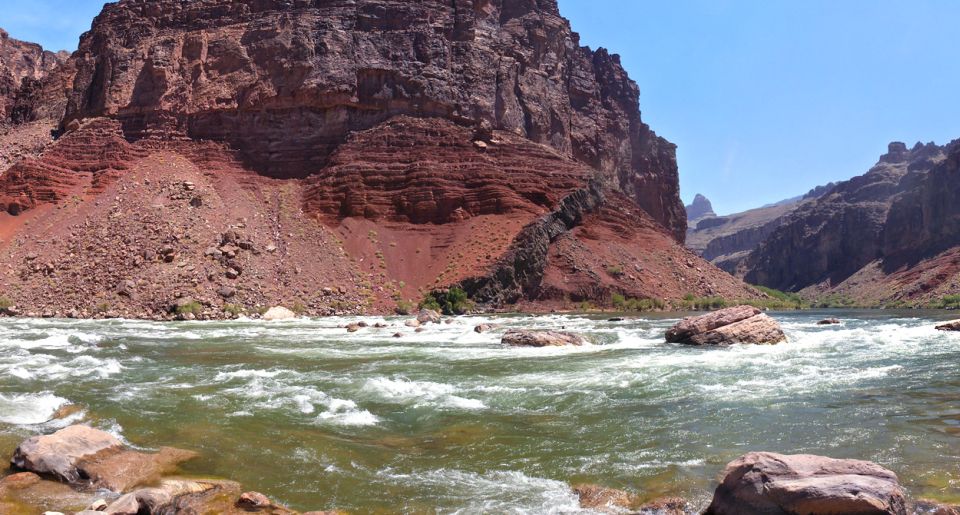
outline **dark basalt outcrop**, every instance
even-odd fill
[[[512,132],[600,170],[606,182],[624,191],[682,242],[686,227],[683,207],[679,199],[675,147],[652,132],[640,119],[638,88],[621,67],[618,56],[582,47],[553,0],[362,1],[274,0],[206,0],[199,2],[127,0],[105,6],[73,57],[78,72],[63,124],[84,117],[108,116],[121,121],[126,138],[133,140],[160,134],[226,142],[241,152],[247,165],[266,175],[287,178],[307,177],[320,171],[351,132],[368,129],[398,115],[445,118],[461,124]]]
[[[866,174],[838,184],[827,194],[798,208],[742,263],[742,271],[747,282],[793,291],[819,284],[838,285],[872,262],[910,248],[914,258],[919,254],[927,256],[934,246],[931,242],[938,239],[938,245],[949,245],[951,240],[934,227],[946,219],[926,221],[928,229],[916,234],[924,242],[906,241],[915,237],[904,234],[913,231],[911,223],[919,220],[919,210],[928,209],[920,197],[920,186],[930,171],[939,167],[950,168],[950,162],[944,162],[949,150],[932,144],[918,144],[909,150],[903,143],[891,143],[887,154]]]

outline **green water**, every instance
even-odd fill
[[[663,331],[676,320],[664,317],[611,322],[577,316],[509,317],[495,321],[523,328],[565,328],[590,336],[597,345],[582,348],[514,349],[499,346],[500,331],[479,335],[472,328],[489,318],[458,318],[453,324],[430,325],[419,335],[392,318],[390,328],[349,333],[338,327],[356,318],[270,323],[252,321],[168,324],[128,321],[0,320],[0,445],[9,452],[24,437],[82,420],[119,435],[132,445],[147,448],[169,445],[199,451],[202,457],[186,466],[187,473],[231,478],[300,510],[339,508],[364,513],[568,513],[578,508],[568,484],[587,482],[634,491],[647,498],[678,494],[704,506],[725,463],[749,450],[801,452],[874,460],[896,471],[913,496],[960,501],[960,374],[960,335],[933,331],[934,322],[949,315],[933,313],[830,312],[845,321],[842,326],[816,326],[824,312],[778,313],[791,342],[773,347],[741,346],[724,349],[699,349],[661,343]],[[66,421],[47,421],[58,407],[69,402],[84,409]]]

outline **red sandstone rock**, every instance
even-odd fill
[[[583,337],[572,333],[557,331],[538,331],[510,330],[504,334],[501,340],[502,344],[518,347],[541,347],[564,346],[580,346],[588,343]]]
[[[667,331],[666,340],[672,343],[683,343],[695,345],[727,345],[737,343],[774,344],[784,341],[786,338],[778,323],[755,307],[749,306],[739,306],[720,310],[700,316],[686,318]]]
[[[754,515],[778,513],[906,515],[905,498],[896,475],[874,463],[856,460],[841,460],[809,455],[788,455],[754,452],[745,455],[729,464],[724,471],[724,477],[705,515]]]

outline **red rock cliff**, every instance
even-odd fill
[[[512,132],[603,171],[606,183],[622,190],[682,242],[687,222],[679,198],[675,146],[653,133],[640,119],[638,88],[621,67],[618,56],[582,47],[553,0],[429,0],[416,2],[389,0],[125,0],[107,5],[73,58],[78,73],[64,123],[79,118],[107,116],[121,120],[126,137],[132,140],[160,134],[226,142],[241,152],[247,165],[268,176],[299,179],[319,172],[351,132],[371,128],[396,115],[446,118],[460,124]]]

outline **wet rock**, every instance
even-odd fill
[[[97,512],[104,511],[108,507],[108,503],[103,499],[99,499],[91,503],[87,510]]]
[[[110,515],[137,515],[141,513],[153,514],[168,513],[191,513],[190,511],[177,509],[176,505],[184,497],[202,494],[217,488],[217,482],[178,480],[162,480],[157,487],[139,489],[124,495],[112,502],[103,513]],[[208,510],[198,510],[192,513],[208,513]],[[225,513],[226,509],[222,511],[213,511],[213,513]]]
[[[571,333],[558,331],[539,331],[511,330],[504,334],[501,340],[501,343],[512,346],[540,347],[557,346],[580,346],[588,343],[582,336]]]
[[[410,327],[414,327],[414,328],[418,327],[422,324],[419,320],[415,319],[412,319],[405,322],[405,326]]]
[[[590,484],[575,485],[573,490],[579,499],[580,505],[583,509],[595,511],[603,513],[620,513],[630,510],[637,502],[636,496],[624,491]]]
[[[612,317],[614,318],[610,318],[606,321],[611,322],[620,322],[624,321],[624,318],[620,317]]]
[[[15,468],[43,475],[49,475],[69,483],[79,483],[85,474],[80,467],[84,459],[91,458],[99,453],[120,450],[124,446],[117,438],[105,432],[82,425],[73,425],[49,435],[31,437],[20,444],[15,451],[11,461]]]
[[[942,504],[934,501],[924,500],[918,500],[910,505],[909,513],[920,515],[960,515],[960,506]]]
[[[399,332],[393,334],[393,338],[402,338],[403,336],[403,334]]]
[[[125,449],[120,441],[108,433],[82,425],[73,425],[49,435],[33,437],[25,441],[17,448],[11,461],[14,467],[43,475],[47,475],[72,484],[88,484],[118,492],[122,492],[140,484],[156,481],[164,474],[174,471],[177,465],[196,456],[193,452],[171,448],[163,448],[156,453],[146,453]]]
[[[297,317],[296,313],[287,308],[280,306],[275,306],[266,311],[262,317],[263,320],[272,321],[293,319]]]
[[[834,325],[841,324],[840,320],[836,318],[826,318],[828,319],[824,319],[817,322],[817,325]]]
[[[686,318],[672,327],[666,334],[666,341],[672,343],[681,343],[693,345],[728,345],[738,343],[765,344],[775,344],[786,340],[784,333],[776,321],[753,306],[738,306],[720,310],[700,316]]]
[[[440,313],[436,311],[427,309],[421,309],[417,316],[417,320],[422,324],[428,323],[440,323],[441,317]]]
[[[80,467],[88,481],[95,486],[117,492],[125,492],[137,486],[152,483],[160,479],[164,475],[176,471],[178,465],[197,456],[194,452],[175,448],[165,447],[154,453],[147,453],[131,450],[124,450],[114,453],[100,454],[82,461]]]
[[[690,504],[684,499],[675,497],[661,498],[642,505],[635,512],[640,515],[685,515],[692,512]]]
[[[841,460],[811,455],[785,455],[753,451],[727,465],[722,480],[705,515],[818,514],[852,514],[903,515],[907,514],[904,494],[894,473],[874,463],[856,460]]]
[[[936,326],[935,329],[942,331],[960,331],[960,320],[955,320],[957,321],[952,321],[942,324]]]
[[[346,328],[347,332],[352,333],[359,331],[360,327],[362,326],[358,323],[351,323],[346,326]]]
[[[477,333],[482,333],[492,331],[502,326],[499,324],[480,324],[474,327],[474,331]]]
[[[270,506],[271,502],[268,497],[261,493],[253,491],[242,493],[236,503],[238,507],[249,510],[258,510],[262,508],[266,508]]]

